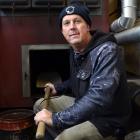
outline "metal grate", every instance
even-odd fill
[[[14,13],[14,16],[18,15],[22,15],[41,14],[45,14],[49,13],[58,14],[62,8],[64,8],[69,2],[69,0],[0,0],[0,8],[3,13],[4,13],[3,15],[6,16]],[[91,16],[94,15],[102,15],[103,0],[81,0],[81,2],[87,6],[89,8]],[[25,9],[26,7],[26,11]],[[2,14],[0,15],[2,16]]]
[[[32,0],[32,7],[37,8],[47,8],[49,6],[51,8],[58,8],[56,9],[61,8],[65,6],[65,2],[61,0]]]
[[[30,1],[32,0],[0,0],[0,8],[4,9],[3,8],[5,9],[14,8],[12,7],[17,8],[29,8],[30,6]]]

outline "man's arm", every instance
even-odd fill
[[[115,92],[118,86],[120,78],[120,74],[121,62],[120,64],[121,59],[119,50],[115,44],[108,44],[113,46],[104,46],[104,48],[100,54],[98,62],[94,72],[94,74],[92,74],[89,87],[85,95],[80,99],[72,106],[61,112],[55,113],[53,113],[53,123],[54,127],[59,128],[64,128],[81,122],[87,119],[92,114],[97,113],[95,114],[100,113],[100,114],[104,112],[105,108],[109,108],[110,107],[113,100]]]

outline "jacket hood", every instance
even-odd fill
[[[91,50],[95,48],[101,44],[105,43],[105,42],[109,41],[117,43],[117,42],[113,34],[111,33],[106,33],[96,30],[92,31],[91,32],[92,37],[93,36],[87,47],[84,51],[84,52],[81,53],[81,55],[85,55],[87,53]]]

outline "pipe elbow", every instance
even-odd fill
[[[115,32],[119,32],[130,28],[133,27],[136,19],[136,7],[137,9],[136,4],[136,0],[122,0],[121,5],[122,3],[122,12],[121,17],[120,17],[112,23],[110,27],[111,31]]]
[[[115,32],[119,32],[130,28],[133,27],[136,19],[135,18],[127,17],[119,17],[118,19],[114,21],[111,25],[111,31]]]

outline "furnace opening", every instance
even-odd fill
[[[41,86],[46,83],[44,82],[50,82],[48,81],[49,79],[51,83],[52,82],[50,77],[52,76],[53,76],[53,80],[54,79],[56,75],[56,78],[59,76],[61,79],[61,81],[68,79],[69,75],[69,47],[65,45],[59,45],[61,44],[57,45],[26,45],[22,46],[22,80],[23,96],[26,97],[41,97],[44,93],[44,88]],[[56,79],[55,83],[58,80]]]

